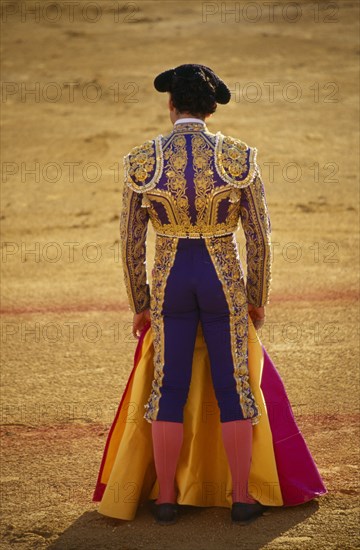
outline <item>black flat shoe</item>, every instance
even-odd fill
[[[157,522],[162,525],[168,525],[176,523],[178,511],[178,505],[175,503],[163,503],[159,504],[153,503],[152,510]]]
[[[231,517],[232,521],[244,525],[249,523],[254,520],[258,517],[262,515],[267,509],[268,511],[268,506],[263,505],[259,502],[251,503],[233,502],[231,512]]]

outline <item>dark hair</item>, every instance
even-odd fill
[[[177,67],[161,72],[154,80],[154,87],[159,92],[169,92],[175,108],[178,112],[187,112],[193,115],[198,115],[203,116],[214,113],[217,107],[217,103],[226,104],[231,100],[231,91],[223,81],[208,67],[198,64],[184,64]]]
[[[178,112],[187,112],[193,115],[203,115],[215,113],[217,107],[217,103],[215,98],[216,92],[215,86],[202,70],[201,70],[191,77],[185,77],[175,74],[171,80],[170,91],[172,101],[174,106]]]

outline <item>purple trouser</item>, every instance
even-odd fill
[[[203,238],[179,238],[175,259],[166,283],[162,313],[164,322],[164,364],[163,375],[157,420],[183,422],[183,410],[189,390],[191,378],[193,356],[198,324],[200,320],[209,355],[213,385],[220,411],[220,422],[227,422],[244,418],[240,405],[240,399],[236,389],[233,360],[231,350],[229,310],[225,295]]]

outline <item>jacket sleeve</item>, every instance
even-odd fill
[[[150,307],[150,289],[147,278],[146,261],[146,241],[149,217],[148,213],[148,209],[141,206],[142,200],[142,195],[134,191],[127,185],[125,180],[124,184],[122,206],[120,217],[120,226],[121,250],[124,278],[130,308],[133,313],[138,313]]]
[[[271,224],[266,199],[264,186],[259,167],[253,182],[241,190],[240,217],[246,240],[247,274],[247,280],[246,287],[248,303],[252,304],[257,307],[261,307],[269,303],[270,286],[272,273]]]

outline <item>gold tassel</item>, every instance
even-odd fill
[[[230,193],[229,197],[229,201],[232,203],[238,202],[240,200],[240,196],[239,191],[238,189],[233,188]]]
[[[142,202],[141,207],[146,208],[150,207],[151,206],[151,202],[148,197],[146,193],[143,193],[142,196]]]

